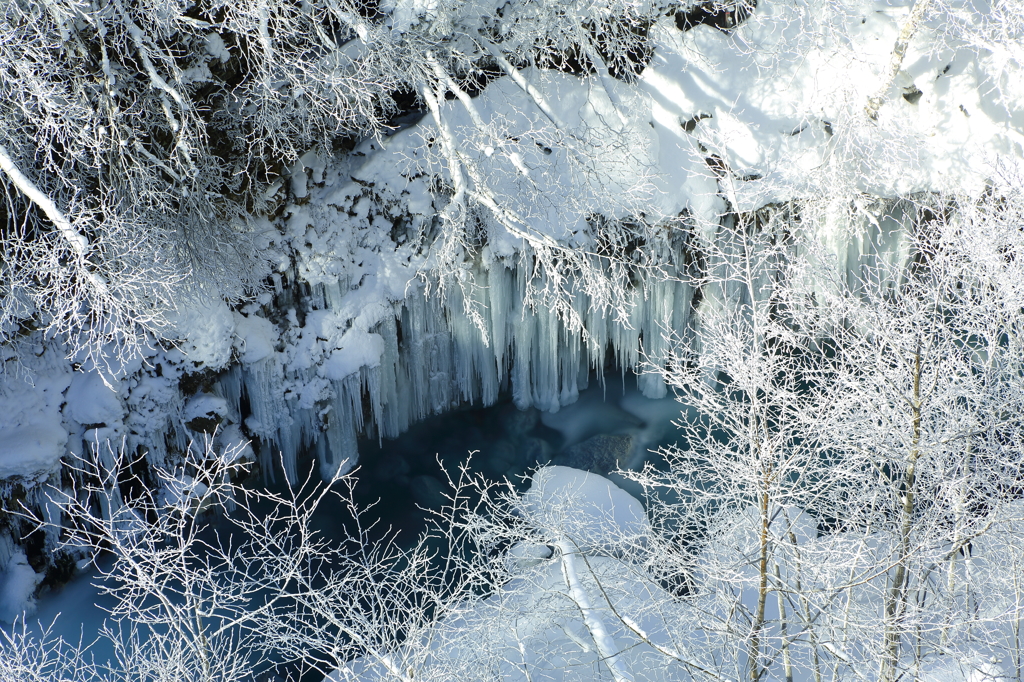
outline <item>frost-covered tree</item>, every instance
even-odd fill
[[[203,682],[241,682],[275,675],[308,674],[311,669],[325,673],[360,655],[400,679],[408,679],[400,645],[420,627],[446,615],[469,590],[470,571],[462,579],[453,571],[437,571],[425,538],[407,549],[388,541],[373,543],[352,500],[352,477],[340,477],[326,483],[309,480],[278,495],[243,484],[252,463],[242,459],[242,446],[216,451],[208,439],[171,467],[155,469],[156,485],[139,477],[138,461],[109,444],[99,445],[69,468],[69,487],[51,491],[52,521],[37,521],[43,529],[61,534],[63,548],[84,560],[94,561],[101,574],[100,589],[115,600],[99,634],[114,658],[93,662],[86,643],[67,642],[19,624],[12,631],[0,631],[0,679],[89,681],[196,680]],[[341,513],[352,515],[351,536],[329,538],[317,529],[316,509],[337,496]],[[457,545],[452,523],[441,537]]]
[[[101,588],[116,599],[100,637],[112,648],[114,660],[91,662],[88,649],[21,626],[0,633],[0,673],[5,679],[88,681],[171,680],[234,682],[262,679],[276,671],[285,676],[327,674],[338,680],[410,680],[559,679],[666,680],[702,667],[685,642],[673,638],[678,605],[650,572],[659,558],[649,550],[654,539],[642,505],[605,478],[560,466],[538,471],[528,492],[470,477],[465,467],[423,537],[402,547],[390,533],[377,540],[351,499],[351,474],[326,485],[309,483],[281,495],[253,490],[239,480],[247,467],[236,449],[217,453],[207,443],[174,466],[157,471],[162,491],[141,485],[131,459],[108,445],[77,461],[66,490],[53,492],[54,511],[65,515],[61,531],[65,547],[103,567]],[[349,519],[345,535],[328,537],[318,530],[314,511],[336,493]]]
[[[629,138],[615,139],[628,114],[614,78],[633,79],[649,53],[647,28],[670,7],[650,2],[569,3],[372,4],[331,0],[301,4],[275,2],[151,4],[121,0],[98,3],[52,0],[6,3],[0,21],[0,176],[5,190],[2,274],[2,339],[9,339],[23,328],[41,327],[97,351],[108,340],[132,346],[143,332],[168,327],[168,313],[187,295],[237,298],[257,287],[265,273],[254,216],[274,211],[282,184],[294,180],[292,197],[304,197],[304,167],[349,145],[353,139],[394,130],[396,115],[425,110],[434,118],[447,205],[442,212],[442,255],[434,274],[444,273],[476,249],[480,221],[496,221],[545,253],[541,260],[553,274],[602,277],[583,268],[570,245],[560,244],[533,227],[537,216],[547,210],[536,176],[561,163],[564,172],[595,176],[609,194],[643,193],[645,181],[620,172],[617,184],[596,160],[632,148]],[[607,130],[588,130],[560,114],[543,86],[545,69],[593,76],[620,122]],[[511,78],[540,117],[514,110],[497,116],[474,107],[473,97],[498,75]],[[443,102],[456,97],[468,118],[463,131]],[[605,257],[615,257],[620,229],[609,229]],[[501,120],[508,113],[526,120]]]
[[[790,670],[793,649],[813,641],[813,613],[794,597],[799,583],[800,543],[806,540],[808,520],[803,510],[829,511],[829,499],[846,479],[846,471],[821,455],[814,418],[823,396],[816,383],[821,365],[814,339],[794,321],[787,297],[795,251],[791,214],[782,210],[726,216],[721,227],[696,247],[706,256],[692,276],[703,295],[690,338],[677,338],[677,351],[664,375],[684,407],[680,445],[662,451],[667,467],[650,466],[633,475],[651,494],[660,528],[676,540],[677,566],[686,566],[692,591],[713,599],[700,625],[733,660],[732,676],[757,681],[781,658]]]
[[[681,445],[663,452],[667,466],[633,474],[653,495],[656,525],[666,533],[665,564],[687,575],[694,602],[708,598],[698,628],[737,664],[733,676],[756,680],[768,675],[827,677],[870,674],[888,680],[933,666],[943,656],[1007,655],[1019,650],[1010,632],[1019,632],[1020,611],[1012,581],[994,580],[988,561],[1012,571],[1019,520],[1020,438],[1023,391],[1019,344],[1023,315],[1019,187],[1004,181],[985,196],[890,201],[873,207],[850,203],[844,220],[817,211],[832,201],[750,215],[727,215],[695,272],[703,296],[692,330],[664,374],[684,404]],[[836,258],[837,232],[865,227],[870,246],[857,259]]]
[[[897,202],[883,219],[906,240],[907,265],[885,261],[825,277],[818,271],[815,295],[834,354],[835,370],[830,376],[831,397],[817,417],[827,451],[839,452],[846,466],[860,470],[861,478],[844,493],[843,528],[867,532],[886,585],[875,580],[883,606],[880,641],[869,638],[872,654],[881,662],[880,679],[895,680],[909,666],[918,666],[931,649],[954,646],[959,628],[969,628],[972,616],[962,611],[957,563],[970,556],[970,546],[996,523],[996,512],[1013,497],[1021,473],[1019,444],[1024,393],[1021,361],[1022,287],[1019,188],[1010,185],[995,189],[996,196],[959,200],[926,198],[918,203]]]

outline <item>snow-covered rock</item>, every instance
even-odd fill
[[[64,394],[73,382],[71,369],[67,362],[62,362],[56,350],[47,346],[39,355],[30,369],[33,373],[22,376],[4,376],[0,382],[0,480],[13,477],[32,478],[55,471],[68,441],[68,433],[61,410],[65,398]]]
[[[530,488],[522,497],[521,508],[526,521],[542,535],[551,539],[567,539],[583,553],[605,552],[644,541],[650,535],[651,529],[646,512],[640,502],[609,480],[599,475],[561,466],[550,466],[539,469],[533,476]]]

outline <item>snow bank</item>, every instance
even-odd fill
[[[0,622],[12,623],[16,618],[20,619],[32,615],[35,609],[34,591],[43,577],[35,572],[28,563],[25,553],[20,549],[15,551],[0,576]]]

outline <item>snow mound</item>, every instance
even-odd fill
[[[246,364],[250,364],[266,358],[273,354],[278,338],[278,334],[274,325],[269,320],[254,315],[248,317],[236,312],[233,315],[235,336],[234,345],[239,352],[241,361]]]
[[[102,375],[96,371],[75,374],[66,395],[67,403],[64,412],[66,416],[82,425],[111,425],[121,421],[124,415],[124,409],[118,393],[115,389],[105,383]]]
[[[180,308],[173,322],[174,327],[181,341],[180,349],[198,367],[219,369],[231,360],[232,343],[235,331],[235,321],[232,312],[224,301],[218,299]]]
[[[521,508],[528,521],[540,532],[552,538],[568,538],[584,553],[607,551],[633,543],[642,542],[650,535],[651,529],[646,513],[640,502],[609,480],[599,475],[563,466],[550,466],[538,470],[534,475],[530,489],[522,497]]]

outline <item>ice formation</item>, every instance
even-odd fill
[[[643,352],[651,362],[664,361],[668,351],[662,338],[667,330],[687,327],[691,297],[686,284],[674,280],[649,282],[636,297],[632,327],[611,317],[590,316],[585,332],[571,332],[553,312],[524,306],[524,276],[521,270],[498,264],[477,273],[478,303],[485,312],[482,328],[467,316],[458,295],[442,301],[415,285],[404,300],[382,309],[383,316],[364,331],[336,326],[335,306],[345,307],[344,300],[315,290],[309,301],[319,308],[306,313],[306,325],[298,331],[300,345],[314,338],[302,357],[322,359],[320,363],[291,363],[289,353],[272,354],[253,363],[238,364],[219,380],[219,391],[232,402],[233,413],[240,414],[243,393],[249,405],[248,431],[265,442],[262,452],[280,453],[291,481],[297,474],[295,460],[305,448],[315,447],[323,476],[330,476],[343,464],[350,468],[357,460],[356,439],[361,434],[379,438],[395,437],[415,422],[463,403],[494,404],[502,391],[510,390],[517,407],[535,406],[550,413],[576,400],[579,390],[586,387],[592,370],[604,370],[607,348],[613,348],[620,367],[639,367]],[[643,381],[644,392],[651,397],[664,397],[666,389],[659,376]],[[586,298],[581,297],[580,310],[587,310]],[[659,339],[648,348],[645,339]]]

